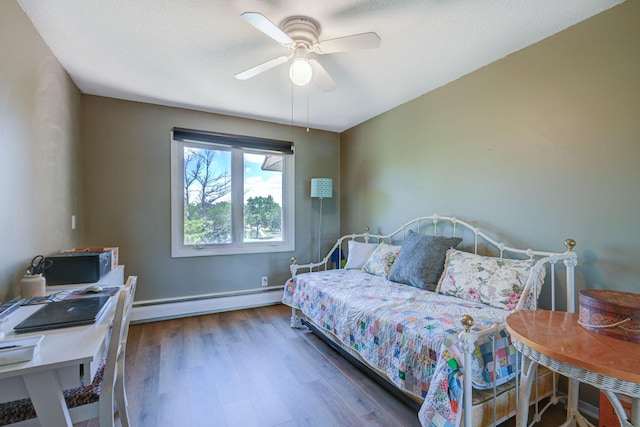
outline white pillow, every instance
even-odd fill
[[[347,262],[344,268],[347,269],[361,269],[374,251],[378,245],[374,243],[364,243],[353,240],[348,240],[348,253]]]

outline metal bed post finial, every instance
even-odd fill
[[[567,238],[564,242],[564,246],[567,248],[570,253],[576,245],[576,241],[575,240],[571,238]]]
[[[470,333],[471,327],[473,327],[473,326],[475,322],[472,316],[468,315],[463,315],[460,320],[464,328],[466,333]]]

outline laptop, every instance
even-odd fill
[[[13,328],[15,333],[25,333],[92,324],[98,319],[104,310],[110,297],[106,296],[99,296],[89,298],[65,300],[48,303]]]

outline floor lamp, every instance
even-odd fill
[[[323,203],[323,198],[332,198],[333,193],[332,188],[332,178],[311,178],[311,189],[310,194],[311,198],[320,198],[320,214],[318,232],[318,263],[321,259],[321,249],[322,227]]]

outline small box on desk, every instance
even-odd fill
[[[0,365],[3,365],[27,361],[32,359],[39,350],[40,344],[44,337],[43,335],[38,335],[29,337],[0,340]]]
[[[93,252],[84,251],[80,252],[65,252],[48,256],[47,258],[53,260],[53,264],[49,268],[45,270],[46,285],[56,285],[86,283],[91,283],[96,282],[111,270],[111,251],[101,251]]]

